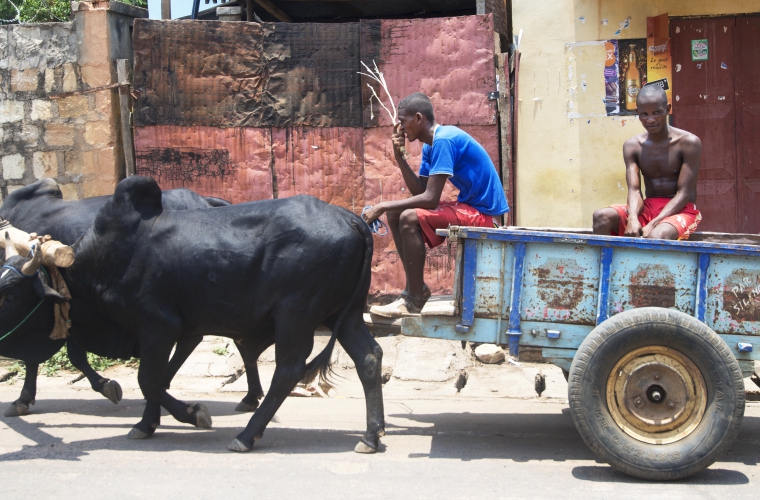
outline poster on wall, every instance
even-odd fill
[[[620,108],[619,104],[618,79],[619,74],[618,53],[618,40],[605,41],[605,64],[604,68],[605,88],[605,106],[607,115],[615,115],[619,114]]]
[[[647,57],[647,39],[627,39],[625,40],[609,40],[605,42],[606,52],[606,57],[610,57],[610,46],[612,46],[616,59],[614,65],[608,65],[609,60],[605,60],[605,87],[606,91],[605,104],[608,115],[636,115],[636,97],[642,86],[648,82]],[[616,88],[611,80],[613,73],[611,67],[614,67]],[[612,106],[613,95],[616,100],[616,104]]]
[[[672,103],[672,92],[671,88],[672,74],[671,42],[669,38],[668,29],[668,13],[659,16],[647,18],[647,75],[649,83],[662,86],[666,92],[668,103]]]
[[[692,61],[704,61],[709,59],[708,39],[697,39],[695,40],[691,40],[691,57]]]

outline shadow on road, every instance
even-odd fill
[[[629,476],[608,466],[578,466],[571,471],[574,478],[587,481],[598,482],[617,483],[648,484],[653,482]],[[749,483],[749,478],[744,474],[738,471],[715,468],[710,468],[686,479],[668,482],[677,484],[680,483],[694,485],[741,485]]]
[[[562,461],[571,460],[596,460],[596,456],[585,444],[576,430],[569,412],[565,408],[561,414],[508,414],[447,413],[433,414],[398,414],[390,416],[433,425],[420,428],[408,428],[402,431],[392,426],[388,427],[389,434],[400,433],[413,433],[433,436],[429,454],[412,454],[409,458],[458,458],[462,460],[495,459],[507,459],[519,462],[542,460]],[[739,463],[756,466],[760,459],[760,418],[745,416],[739,434],[732,447],[716,464]],[[577,468],[579,479],[615,481],[614,477],[629,477],[606,466]],[[710,482],[719,481],[714,484],[742,484],[748,480],[745,475],[727,470],[719,474],[716,469],[707,472],[708,476],[696,475],[695,480]]]
[[[516,462],[545,461],[583,461],[600,464],[574,467],[572,476],[583,481],[634,483],[643,482],[615,471],[598,460],[581,439],[568,412],[547,409],[547,413],[481,413],[459,412],[420,414],[389,403],[386,445],[393,446],[393,436],[430,436],[429,453],[408,453],[410,459],[442,459],[468,461],[488,459],[510,460]],[[50,408],[84,415],[121,417],[95,424],[67,423],[51,425],[29,422],[24,418],[2,418],[3,422],[14,431],[35,443],[20,450],[0,455],[0,462],[40,459],[77,461],[94,450],[118,450],[163,453],[177,451],[228,455],[227,446],[242,429],[230,426],[204,430],[178,423],[170,416],[164,416],[155,436],[148,440],[134,441],[126,439],[126,432],[138,421],[144,406],[144,400],[125,400],[118,406],[93,400],[71,404],[61,401]],[[360,431],[344,429],[307,429],[271,424],[252,452],[258,454],[334,454],[351,452],[360,438]],[[727,454],[709,470],[682,481],[689,484],[709,484],[740,485],[749,481],[744,474],[731,470],[730,463],[754,465],[760,460],[760,417],[745,417],[738,438]],[[124,429],[118,435],[66,442],[50,433],[60,429],[94,429]],[[233,402],[205,401],[213,416],[236,415]]]

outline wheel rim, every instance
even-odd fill
[[[607,386],[607,404],[613,419],[624,432],[640,441],[653,444],[666,444],[678,441],[686,437],[699,425],[705,412],[707,403],[707,392],[702,374],[690,359],[676,350],[662,346],[647,346],[632,351],[619,360],[609,375]]]

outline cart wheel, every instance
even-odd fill
[[[572,417],[584,441],[598,456],[620,471],[643,479],[668,480],[686,477],[707,468],[728,450],[737,435],[744,412],[745,396],[741,370],[730,349],[716,333],[693,317],[674,310],[658,308],[641,308],[620,313],[595,328],[582,343],[571,366],[568,391]]]

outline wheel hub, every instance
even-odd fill
[[[679,351],[663,346],[648,346],[633,351],[622,358],[611,371],[607,386],[607,401],[611,416],[626,433],[641,441],[656,444],[667,444],[684,438],[696,428],[701,420],[706,408],[706,390],[704,380],[697,366]]]

